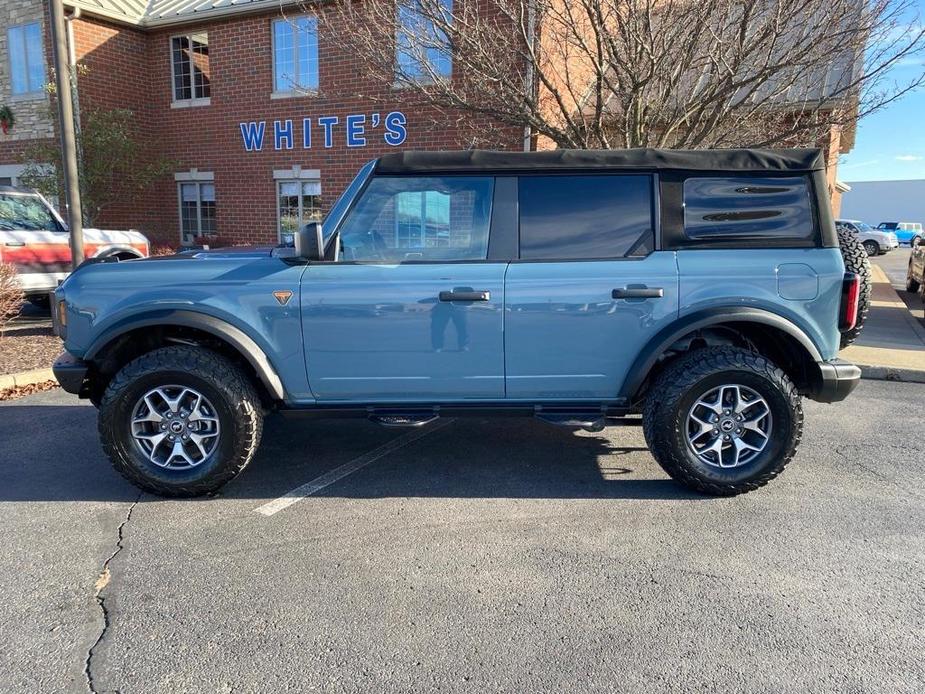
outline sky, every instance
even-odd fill
[[[880,111],[870,115],[860,121],[853,150],[840,158],[838,177],[844,182],[876,180],[925,179],[925,88],[920,88]],[[898,82],[907,82],[925,70],[925,54],[905,60],[894,68],[892,77]],[[910,17],[910,22],[925,22],[925,0],[915,0],[916,9],[919,16],[917,20]]]

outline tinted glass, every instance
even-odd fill
[[[344,260],[375,262],[476,260],[486,259],[487,254],[493,185],[493,177],[379,177],[372,180],[341,229],[341,241]]]
[[[520,258],[525,259],[575,259],[620,258],[628,256],[643,256],[654,249],[654,232],[652,216],[652,178],[646,175],[608,175],[580,176],[562,175],[558,176],[524,176],[519,179],[520,239]]]
[[[809,239],[815,233],[808,182],[804,177],[761,178],[755,177],[705,178],[688,178],[684,183],[684,205],[685,233],[691,239],[753,238],[758,239]]]
[[[44,230],[59,231],[61,228],[51,213],[37,196],[9,195],[0,194],[0,230]]]

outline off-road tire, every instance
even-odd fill
[[[108,385],[100,403],[98,427],[104,451],[115,469],[130,482],[146,491],[169,497],[193,497],[213,492],[242,472],[250,462],[258,448],[262,431],[262,410],[259,396],[249,378],[230,360],[208,349],[194,346],[169,346],[146,353],[123,367]],[[190,386],[206,396],[215,408],[221,428],[221,437],[215,450],[198,466],[186,470],[175,470],[158,467],[139,451],[131,435],[131,416],[136,403],[146,391],[165,385]]]
[[[855,341],[862,330],[870,309],[871,293],[871,268],[867,252],[855,234],[847,229],[839,228],[837,231],[840,249],[846,272],[851,272],[859,275],[861,284],[858,305],[857,319],[855,325],[851,330],[841,333],[840,340],[840,349],[844,349]]]
[[[907,268],[907,275],[905,285],[906,291],[913,293],[917,293],[921,287],[920,283],[913,278],[912,271],[912,263],[911,258],[909,264]]]
[[[758,353],[735,347],[713,347],[693,350],[677,358],[662,371],[651,385],[643,409],[643,431],[650,450],[658,463],[675,481],[700,493],[718,496],[731,496],[757,489],[779,475],[793,457],[802,437],[803,415],[800,396],[794,384],[780,368]],[[750,461],[738,467],[730,468],[714,467],[700,460],[692,450],[687,439],[687,415],[693,403],[711,389],[724,384],[742,384],[758,392],[768,403],[772,417],[772,427],[767,447]]]

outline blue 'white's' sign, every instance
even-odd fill
[[[294,149],[299,142],[304,150],[321,145],[325,148],[333,148],[336,141],[343,141],[348,148],[366,147],[370,138],[381,138],[389,146],[399,146],[404,143],[407,135],[405,114],[394,110],[382,117],[380,113],[364,114],[351,114],[344,117],[343,122],[336,116],[323,116],[315,118],[301,118],[301,128],[295,127],[293,119],[273,120],[270,133],[267,127],[267,121],[240,122],[239,126],[245,150],[249,152],[262,150],[267,139],[272,136],[274,150]]]

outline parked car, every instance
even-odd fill
[[[775,478],[791,460],[802,435],[801,396],[824,402],[842,401],[858,383],[861,370],[836,356],[855,329],[862,281],[846,270],[826,192],[824,159],[818,150],[614,151],[559,151],[540,152],[405,152],[389,154],[364,166],[324,219],[301,228],[292,247],[194,251],[130,263],[92,264],[79,268],[56,290],[55,325],[67,350],[53,368],[60,385],[97,405],[103,447],[118,471],[143,489],[172,497],[211,493],[245,469],[257,449],[265,410],[309,417],[359,416],[387,425],[418,426],[445,415],[528,415],[559,425],[599,430],[605,423],[641,424],[655,458],[673,479],[706,494],[731,495],[755,489]],[[854,235],[847,235],[849,267],[868,259]]]
[[[925,244],[920,244],[913,246],[907,268],[906,287],[907,291],[915,293],[920,292],[925,284]],[[923,294],[923,300],[925,300],[925,294]]]
[[[895,233],[881,229],[876,229],[861,220],[836,220],[836,227],[843,228],[856,234],[869,256],[874,256],[885,254],[894,249],[899,247],[899,242]]]
[[[68,274],[72,259],[67,226],[55,210],[42,195],[27,189],[0,185],[0,261],[14,265],[27,298],[39,305],[47,306],[49,293]],[[117,231],[89,228],[84,230],[85,253],[87,258],[115,258],[122,260],[142,258],[149,255],[149,244],[144,235],[136,231]]]
[[[900,243],[916,246],[925,238],[921,223],[913,222],[881,222],[877,228],[883,230],[895,233]]]

